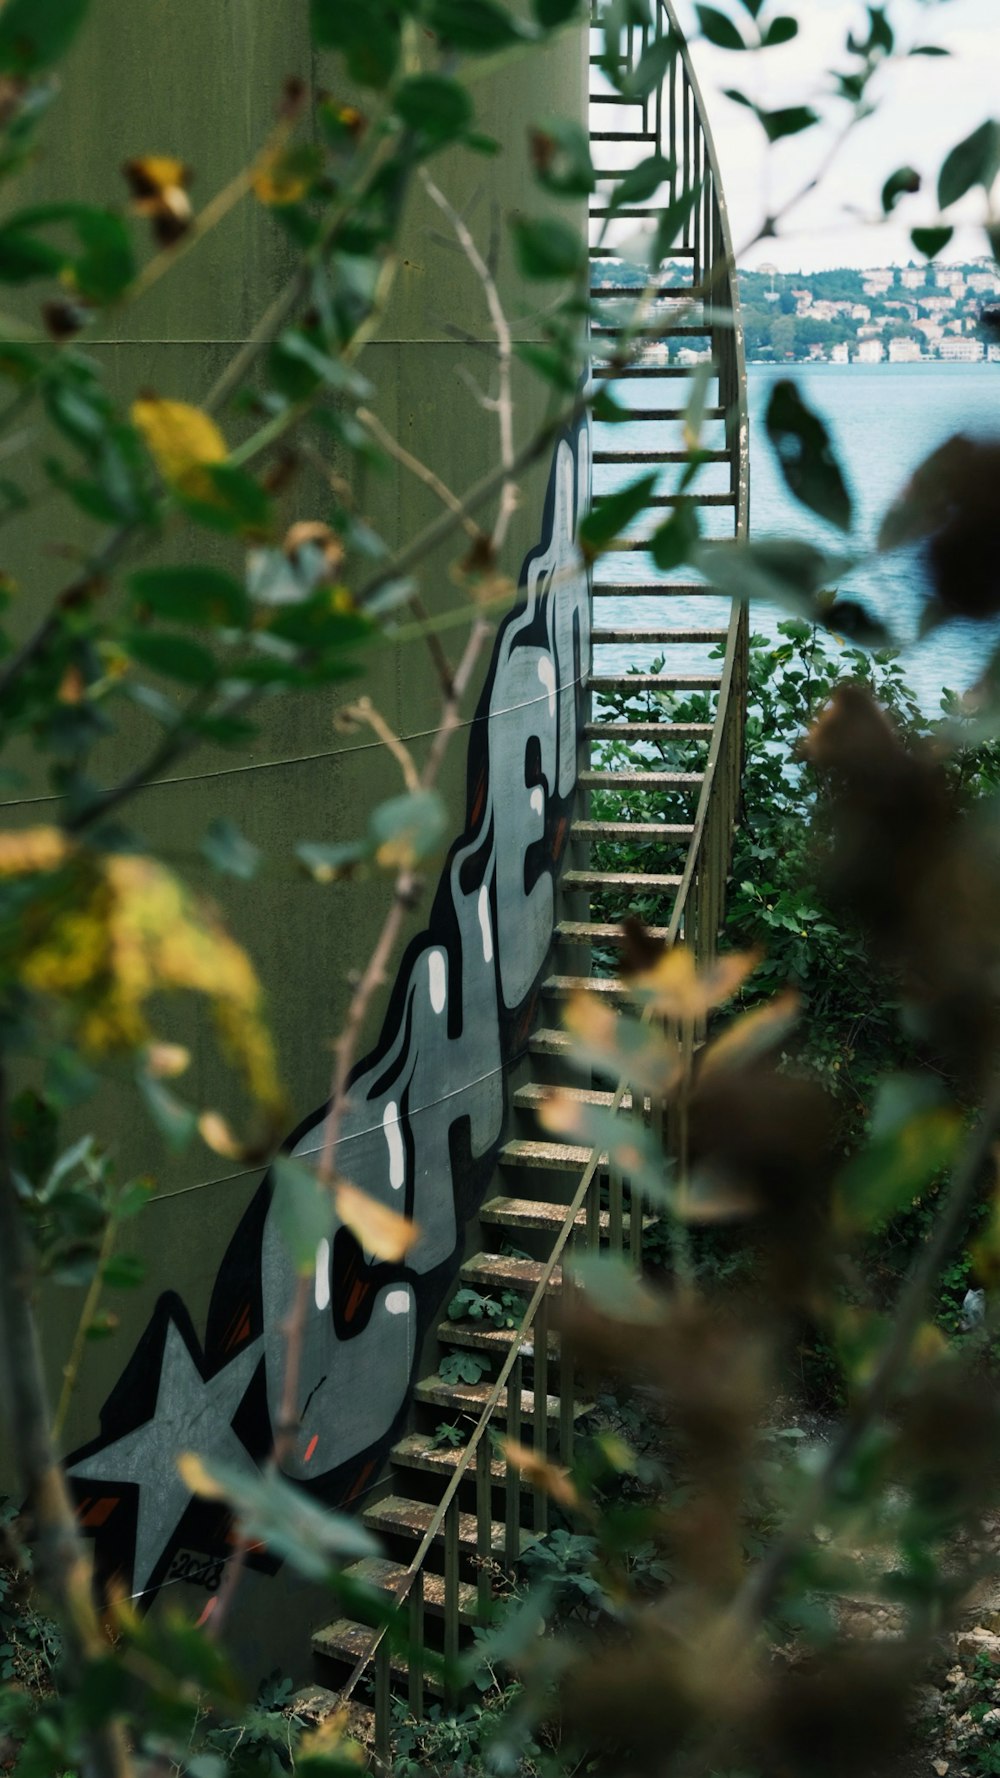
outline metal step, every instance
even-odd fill
[[[595,583],[592,588],[594,597],[637,597],[641,598],[710,597],[718,599],[726,597],[709,583],[641,582]]]
[[[575,1171],[586,1165],[590,1157],[590,1147],[550,1141],[529,1141],[514,1139],[504,1144],[499,1152],[498,1161],[500,1166],[561,1171]]]
[[[466,1321],[460,1322],[444,1321],[437,1326],[437,1337],[440,1343],[460,1348],[491,1352],[501,1361],[509,1354],[510,1347],[519,1330],[515,1328],[501,1327],[486,1321]],[[551,1334],[549,1341],[549,1360],[559,1360],[559,1344],[557,1335]],[[528,1359],[534,1358],[531,1334],[520,1345],[521,1355]]]
[[[410,1433],[394,1445],[390,1453],[392,1462],[399,1467],[437,1475],[446,1481],[457,1468],[465,1450],[465,1445],[438,1445],[430,1434]],[[496,1481],[502,1481],[506,1474],[506,1465],[495,1457],[491,1462],[491,1478]]]
[[[619,368],[596,364],[592,369],[592,377],[596,379],[606,379],[616,381],[623,379],[649,378],[678,379],[690,378],[697,366],[688,366],[631,365]]]
[[[531,1054],[541,1056],[555,1056],[564,1057],[573,1051],[573,1041],[567,1033],[558,1030],[540,1029],[535,1031],[529,1039],[528,1048]]]
[[[628,984],[613,977],[589,975],[566,975],[556,974],[546,979],[542,986],[541,992],[544,999],[565,999],[576,994],[589,994],[600,1000],[619,1002],[627,1002],[635,998],[634,993]]]
[[[547,1266],[542,1262],[503,1255],[481,1254],[464,1263],[460,1270],[461,1280],[481,1288],[515,1291],[519,1294],[530,1295],[540,1282]],[[562,1277],[561,1268],[557,1266],[552,1275],[548,1289],[550,1295],[561,1291]],[[567,1048],[571,1040],[567,1038]]]
[[[551,1095],[554,1089],[546,1085],[530,1083],[516,1090],[513,1098],[514,1108],[532,1112],[537,1111]],[[588,1106],[603,1108],[611,1108],[616,1095],[611,1091],[602,1091],[591,1089],[558,1087],[560,1096]],[[624,1113],[629,1114],[632,1108],[632,1094],[627,1089],[620,1104]],[[622,937],[620,928],[610,928],[606,930],[615,931]]]
[[[727,641],[727,628],[686,628],[654,629],[638,627],[617,627],[609,630],[602,627],[591,630],[591,640],[596,645],[631,644],[702,644],[709,645]]]
[[[704,774],[700,772],[672,772],[655,770],[610,769],[584,770],[579,775],[578,782],[583,789],[670,789],[685,790],[699,787],[704,781]]]
[[[598,131],[589,131],[589,140],[593,142],[654,142],[658,140],[656,132]],[[612,257],[621,257],[617,254],[611,254]]]
[[[375,1646],[376,1631],[367,1625],[342,1618],[313,1633],[311,1640],[312,1651],[319,1657],[353,1666],[370,1654]],[[405,1656],[398,1649],[390,1652],[390,1669],[394,1674],[405,1676],[409,1669]],[[423,1687],[431,1693],[440,1694],[443,1688],[439,1679],[434,1674],[424,1670]],[[469,1590],[474,1594],[476,1590],[473,1586]]]
[[[369,1528],[385,1535],[394,1535],[420,1541],[429,1529],[437,1509],[434,1503],[409,1500],[390,1495],[377,1504],[366,1509],[362,1515]],[[476,1517],[471,1513],[459,1513],[459,1546],[464,1553],[474,1554],[477,1548]],[[495,1520],[491,1526],[491,1548],[494,1554],[502,1556],[504,1549],[505,1527]],[[533,1533],[521,1530],[520,1546],[523,1550],[533,1539]],[[435,1542],[443,1541],[443,1526],[437,1533]]]
[[[654,290],[642,285],[637,286],[625,285],[592,285],[590,289],[590,297],[602,300],[640,299],[653,300],[691,298],[694,294],[694,287],[683,285],[663,285]],[[596,178],[614,178],[615,174],[604,174],[597,172]]]
[[[404,1566],[379,1557],[368,1557],[357,1562],[343,1570],[343,1577],[357,1584],[371,1588],[374,1592],[399,1595],[410,1576],[410,1571]],[[423,1574],[423,1606],[431,1615],[444,1616],[445,1594],[444,1577],[425,1570]],[[458,1585],[459,1617],[463,1622],[475,1622],[477,1615],[477,1588],[467,1582]],[[505,1471],[505,1466],[498,1463],[496,1467],[502,1480]]]
[[[555,1236],[566,1220],[567,1205],[557,1203],[540,1203],[533,1200],[497,1198],[480,1213],[486,1221],[486,1208],[494,1212],[489,1219],[501,1226],[515,1229],[550,1232]],[[600,1229],[606,1234],[610,1228],[610,1211],[600,1211]],[[587,1227],[586,1209],[581,1208],[574,1220],[574,1227]],[[628,1212],[623,1212],[623,1226],[628,1227],[630,1218]],[[655,1218],[644,1218],[651,1226]],[[515,1330],[507,1330],[509,1340]]]
[[[620,260],[622,256],[619,248],[590,245],[589,256],[592,260],[612,259]],[[591,132],[591,140],[641,140],[646,139],[634,132],[611,132],[603,135],[599,132]],[[667,262],[679,259],[696,257],[693,246],[673,246],[667,256]]]
[[[591,675],[588,682],[592,691],[610,691],[624,694],[645,690],[717,692],[721,683],[721,675],[716,673],[680,673],[676,672],[646,673],[633,673],[626,674]]]
[[[596,722],[585,724],[584,734],[593,740],[612,740],[616,739],[657,741],[691,740],[709,743],[714,732],[714,725],[710,723],[639,722],[606,723]]]
[[[616,424],[681,422],[687,419],[687,410],[681,407],[643,408],[628,408],[629,422],[612,422]],[[596,452],[594,459],[595,463],[607,463],[645,461],[653,462],[688,461],[685,453],[670,454],[654,450],[649,452]],[[706,418],[720,420],[726,417],[726,408],[716,407],[706,410]],[[728,461],[728,453],[722,454]]]
[[[666,892],[678,889],[682,881],[682,876],[632,872],[603,872],[595,870],[579,870],[565,874],[563,881],[566,888],[601,890],[626,890],[637,893]]]
[[[487,1380],[476,1384],[450,1383],[440,1378],[428,1378],[417,1384],[413,1391],[413,1399],[425,1405],[432,1405],[450,1413],[471,1415],[478,1420],[493,1390],[493,1384]],[[521,1420],[528,1423],[533,1419],[535,1399],[533,1390],[521,1389]],[[546,1395],[546,1419],[558,1423],[561,1407],[560,1398],[556,1395]],[[493,1411],[495,1419],[508,1419],[508,1391],[503,1389]]]
[[[627,839],[641,842],[678,842],[690,839],[695,831],[692,824],[651,823],[636,821],[581,820],[572,824],[572,836],[576,839],[604,840],[609,839]]]
[[[556,929],[556,938],[563,944],[611,945],[624,944],[626,937],[620,924],[597,922],[560,922]],[[529,1108],[540,1100],[521,1099],[521,1093],[545,1094],[553,1090],[548,1087],[529,1087],[520,1089],[514,1094],[514,1105],[520,1108]],[[647,927],[646,932],[648,937],[665,942],[670,934],[667,927]],[[598,1095],[593,1103],[605,1103],[605,1095]]]
[[[689,460],[689,453],[682,451],[631,450],[610,452],[596,452],[593,459],[595,466],[606,465],[634,465],[639,464],[664,466],[686,464]],[[730,453],[725,450],[707,450],[699,453],[703,463],[730,463]],[[594,492],[594,504],[618,491],[614,489],[604,489]],[[630,410],[629,423],[649,417],[640,410]],[[722,417],[721,412],[716,416],[714,411],[709,417]]]

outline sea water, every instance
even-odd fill
[[[863,555],[869,558],[837,582],[841,596],[856,599],[883,619],[904,644],[903,661],[908,679],[929,714],[938,710],[943,687],[964,691],[976,678],[998,638],[1000,627],[951,622],[919,640],[920,618],[928,594],[918,549],[879,558],[874,546],[880,519],[918,466],[934,449],[956,433],[1000,438],[1000,364],[956,365],[933,362],[918,365],[749,367],[751,434],[751,537],[802,537],[833,553]],[[849,540],[802,508],[789,494],[765,431],[764,418],[773,384],[782,376],[795,379],[806,402],[824,417],[833,438],[854,499],[854,531]],[[598,601],[596,623],[653,627],[667,611],[671,623],[681,626],[721,622],[725,607],[713,600],[672,600],[669,604],[624,598]],[[679,427],[633,424],[595,427],[596,451],[654,449],[660,441],[672,449],[680,443]],[[619,395],[653,408],[677,405],[685,384],[656,378],[619,385]],[[648,558],[631,554],[611,556],[598,565],[597,578],[624,582],[650,579]],[[649,664],[649,652],[614,645],[596,651],[596,669]],[[783,613],[756,601],[752,613],[753,630],[773,636]],[[618,487],[638,473],[634,467],[597,468],[595,488]],[[670,647],[668,666],[685,669],[707,665],[705,653]],[[732,535],[732,514],[722,507],[706,514],[706,529],[718,536]],[[704,472],[700,485],[708,490],[725,488],[728,471],[722,465]],[[706,443],[719,442],[709,428]]]

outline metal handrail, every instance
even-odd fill
[[[392,1607],[339,1694],[346,1704],[374,1661],[376,1673],[376,1753],[388,1749],[389,1626],[409,1600],[422,1612],[423,1565],[432,1546],[444,1533],[446,1621],[450,1603],[453,1622],[445,1637],[446,1654],[457,1647],[458,1492],[475,1467],[477,1483],[477,1552],[483,1563],[492,1553],[492,1458],[486,1436],[504,1391],[508,1392],[508,1430],[519,1421],[523,1349],[533,1341],[536,1426],[546,1427],[547,1319],[542,1308],[585,1206],[588,1237],[598,1244],[600,1204],[593,1187],[606,1156],[597,1147],[591,1151],[539,1280],[473,1430],[394,1597]],[[748,639],[746,607],[735,605],[729,623],[712,737],[685,866],[668,931],[669,944],[687,937],[693,900],[697,905],[693,948],[700,961],[714,950],[739,790]],[[709,239],[711,280],[715,282],[720,264],[725,268],[727,305],[732,318],[718,339],[720,395],[729,394],[727,436],[730,440],[737,540],[746,540],[749,518],[749,451],[746,368],[732,240],[715,148],[689,52],[671,0],[658,0],[657,20],[676,38],[690,101],[684,125],[690,124],[692,158],[705,158],[704,202],[699,221],[699,246]],[[419,1707],[424,1686],[418,1637],[410,1637],[410,1704]],[[641,1192],[631,1191],[630,1248],[641,1259]],[[621,1180],[609,1155],[617,1206],[609,1220],[622,1231]],[[508,1497],[507,1532],[519,1528],[520,1481],[514,1480],[514,1521]],[[631,1085],[625,1076],[614,1091],[610,1111],[619,1115]],[[657,120],[663,130],[662,96],[657,94]],[[481,1550],[485,1500],[486,1550]],[[642,1022],[651,1020],[652,1006],[646,1006]],[[673,133],[677,107],[670,106]],[[539,1365],[539,1336],[545,1348]]]

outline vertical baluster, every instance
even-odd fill
[[[691,149],[691,92],[686,67],[682,67],[681,74],[682,104],[682,132],[684,180],[684,191],[688,191],[693,186],[693,169]],[[691,220],[689,214],[684,221],[683,244],[686,249],[691,246]]]
[[[422,1565],[414,1574],[409,1595],[408,1701],[411,1714],[417,1722],[422,1719],[424,1706],[424,1678],[423,1655],[425,1643],[424,1620],[424,1573]]]
[[[478,1616],[481,1622],[488,1620],[492,1599],[492,1449],[488,1426],[479,1441],[476,1452],[476,1498],[477,1606]]]
[[[588,1253],[592,1254],[598,1251],[600,1243],[600,1182],[601,1174],[599,1166],[589,1184],[586,1195],[586,1240]]]
[[[610,1253],[619,1257],[623,1250],[623,1176],[620,1164],[616,1158],[611,1161],[609,1180],[609,1208],[608,1241]],[[643,1110],[641,1101],[637,1109],[635,1102],[636,1095],[635,1089],[631,1089],[632,1099],[632,1117],[641,1123]]]
[[[519,1471],[508,1461],[505,1470],[505,1564],[508,1570],[513,1569],[518,1558],[520,1543],[520,1501],[521,1485]],[[520,1443],[521,1433],[522,1359],[519,1351],[509,1374],[507,1385],[507,1435],[510,1440]]]
[[[559,1391],[560,1409],[558,1454],[560,1462],[567,1467],[572,1465],[575,1416],[575,1374],[570,1327],[573,1310],[572,1258],[576,1232],[572,1229],[564,1247],[561,1262],[560,1330],[559,1337]]]
[[[457,1667],[459,1651],[459,1500],[456,1492],[446,1511],[444,1525],[444,1645],[446,1697],[451,1704],[456,1703],[458,1694]]]
[[[675,170],[671,178],[671,202],[673,203],[684,188],[683,176],[678,176],[681,171],[678,160],[678,66],[679,58],[675,52],[669,67],[669,158]]]
[[[389,1762],[391,1750],[390,1719],[391,1707],[390,1674],[390,1646],[388,1634],[383,1634],[376,1649],[375,1658],[375,1748],[378,1759],[385,1765]]]
[[[548,1456],[548,1411],[549,1323],[548,1300],[543,1296],[536,1315],[533,1334],[534,1348],[533,1375],[533,1440],[535,1452],[543,1459]],[[533,1501],[533,1522],[536,1533],[543,1534],[548,1530],[548,1496],[542,1488],[535,1487]]]

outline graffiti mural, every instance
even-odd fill
[[[487,679],[470,728],[465,829],[448,854],[424,932],[411,943],[400,965],[377,1046],[355,1069],[335,1163],[341,1173],[419,1224],[421,1238],[399,1265],[375,1261],[331,1212],[330,1236],[319,1245],[300,1376],[300,1432],[284,1472],[334,1506],[358,1499],[376,1477],[403,1418],[422,1341],[453,1280],[465,1229],[490,1184],[506,1112],[506,1074],[533,1029],[539,982],[552,938],[556,877],[568,836],[576,779],[581,700],[590,656],[590,590],[573,543],[590,484],[590,432],[583,426],[558,442],[550,472],[540,541],[522,568],[522,600],[499,629]],[[100,1436],[69,1460],[82,1523],[95,1538],[100,1571],[118,1573],[147,1604],[166,1580],[186,1579],[217,1587],[227,1550],[228,1520],[216,1505],[191,1499],[171,1459],[179,1448],[253,1466],[270,1451],[284,1364],[281,1324],[296,1282],[271,1209],[267,1176],[232,1236],[215,1281],[202,1343],[180,1298],[167,1293],[102,1411]],[[306,1160],[321,1149],[325,1106],[301,1124],[285,1146]]]

